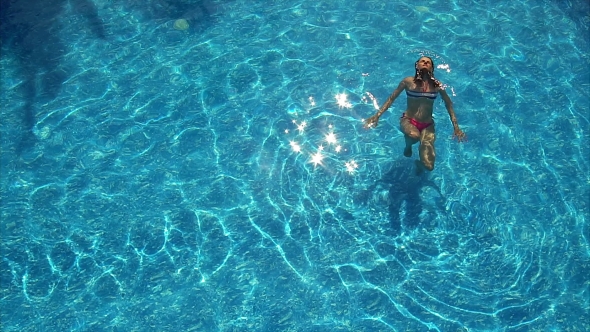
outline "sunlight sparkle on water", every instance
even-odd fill
[[[345,163],[346,170],[351,174],[358,168],[358,164],[353,160],[352,160]]]
[[[447,72],[451,72],[450,66],[447,64],[439,64],[438,66],[437,64],[437,69],[447,70],[445,71]]]
[[[291,141],[290,144],[291,147],[294,152],[300,152],[301,150],[301,146],[297,143],[293,141]]]
[[[358,170],[359,166],[356,161],[352,160],[346,161],[336,155],[349,149],[343,147],[340,141],[335,132],[335,126],[332,124],[327,124],[327,128],[323,128],[324,133],[322,138],[320,135],[318,144],[314,151],[310,151],[311,146],[306,143],[306,138],[309,134],[313,136],[313,129],[311,133],[305,132],[309,123],[304,120],[291,120],[293,127],[297,130],[284,129],[285,135],[293,136],[287,141],[293,153],[297,154],[301,153],[309,156],[306,162],[313,164],[315,169],[319,164],[325,169],[329,169],[336,166],[343,173],[345,172],[351,175],[355,174]],[[344,105],[349,104],[346,100],[346,94],[339,94],[338,100]],[[341,168],[343,163],[345,168]]]
[[[325,138],[327,142],[331,144],[335,144],[337,142],[335,134],[332,132],[328,134],[327,134]]]
[[[352,106],[352,105],[347,99],[347,95],[344,93],[340,93],[335,96],[337,103],[340,108],[351,108]]]
[[[321,148],[320,151],[319,151],[311,156],[311,161],[316,167],[319,164],[321,164],[321,162],[324,157],[321,153]]]
[[[295,120],[291,121],[297,126],[297,130],[301,133],[303,133],[304,130],[307,125],[308,124],[304,121],[302,121],[299,125]]]
[[[309,98],[310,105],[313,107],[317,106],[316,105],[316,103],[313,97],[311,95]]]

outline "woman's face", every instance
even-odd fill
[[[434,71],[433,70],[433,65],[431,60],[427,57],[423,57],[419,59],[418,62],[416,66],[418,70],[426,69],[430,72]]]

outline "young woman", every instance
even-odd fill
[[[365,123],[365,128],[371,128],[376,126],[380,117],[391,105],[398,96],[405,90],[407,97],[407,107],[400,119],[401,130],[404,134],[406,144],[403,156],[412,157],[412,144],[420,142],[419,151],[420,160],[415,160],[417,174],[426,170],[430,171],[434,170],[435,156],[434,142],[435,138],[435,127],[432,115],[435,98],[440,94],[444,102],[454,128],[454,137],[460,142],[466,139],[465,135],[458,125],[451,100],[440,81],[434,77],[434,63],[430,57],[421,57],[415,64],[415,77],[405,77],[376,114],[367,119]]]

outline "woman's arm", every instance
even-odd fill
[[[465,139],[465,135],[459,127],[455,114],[453,106],[453,103],[448,95],[444,89],[440,89],[439,92],[445,104],[445,106],[447,110],[454,128],[454,137],[457,137],[458,141],[460,142],[464,140]]]
[[[386,101],[381,107],[377,113],[365,121],[365,128],[375,127],[377,124],[380,116],[387,110],[406,87],[405,79],[400,82],[398,86],[392,93]]]
[[[406,84],[405,83],[405,79],[400,82],[398,86],[392,93],[376,114],[376,115],[380,116],[386,111],[405,88]]]

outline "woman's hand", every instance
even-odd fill
[[[377,126],[379,119],[379,115],[376,114],[365,120],[365,123],[364,128],[369,129],[369,128],[373,128]]]
[[[462,130],[457,127],[457,128],[454,129],[453,139],[457,138],[458,142],[462,142],[467,140],[467,138],[465,134]]]

